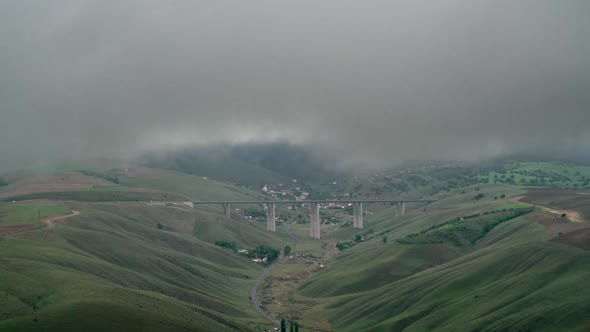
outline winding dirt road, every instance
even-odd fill
[[[65,215],[54,216],[47,219],[42,219],[42,223],[43,221],[47,226],[47,228],[51,228],[55,227],[58,223],[58,221],[62,221],[68,218],[79,215],[81,213],[78,211],[72,210],[72,213]]]
[[[574,210],[568,210],[558,209],[545,204],[536,203],[532,202],[523,202],[531,205],[538,207],[544,211],[546,211],[557,216],[561,216],[565,214],[567,219],[571,222],[580,223],[584,222],[584,220],[579,212]],[[520,196],[514,196],[508,200],[514,203],[522,203],[521,199],[526,198],[525,194]],[[583,194],[582,192],[577,194]]]

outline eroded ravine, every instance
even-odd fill
[[[251,290],[250,297],[253,305],[257,312],[261,315],[267,320],[276,326],[280,326],[280,322],[272,317],[266,312],[262,309],[260,304],[257,300],[256,295],[258,289],[265,279],[270,273],[275,266],[285,257],[281,254],[280,258],[271,264],[263,273],[257,280],[255,285]],[[294,249],[299,242],[301,242],[299,238],[293,234],[286,223],[282,223],[286,233],[290,236],[292,240],[292,245]]]

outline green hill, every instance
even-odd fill
[[[498,227],[490,236],[503,237],[501,241],[463,257],[371,291],[342,299],[331,306],[324,312],[337,329],[378,331],[385,330],[479,330],[530,331],[584,330],[588,323],[590,304],[589,291],[583,286],[590,276],[590,258],[588,253],[574,248],[544,242],[542,226],[524,220],[515,220]]]
[[[590,322],[590,293],[584,286],[590,275],[590,223],[590,195],[586,192],[522,186],[503,183],[480,183],[487,170],[476,174],[470,168],[441,166],[405,171],[398,176],[378,174],[359,187],[360,178],[314,187],[329,196],[358,188],[353,196],[375,198],[390,190],[398,198],[435,198],[437,202],[407,204],[407,215],[395,218],[394,206],[387,204],[365,204],[365,229],[350,228],[350,208],[322,208],[322,241],[309,239],[308,210],[282,207],[276,213],[302,241],[294,249],[294,258],[280,262],[258,294],[267,308],[278,315],[293,313],[305,330],[364,331],[487,331],[585,330]],[[214,243],[230,244],[234,249],[252,249],[261,244],[280,249],[293,240],[284,232],[268,233],[264,222],[243,218],[246,210],[264,214],[260,206],[232,206],[232,220],[223,217],[220,205],[200,205],[193,209],[182,206],[153,205],[149,200],[160,201],[265,199],[260,192],[198,176],[171,171],[139,167],[127,169],[87,169],[83,172],[49,174],[33,186],[26,176],[11,178],[0,203],[0,297],[0,331],[158,330],[249,331],[269,326],[250,304],[250,290],[263,269],[248,259]],[[51,221],[57,215],[68,216],[73,209],[81,214]]]
[[[0,331],[56,331],[153,330],[184,331],[188,330],[211,331],[251,330],[264,322],[249,304],[249,291],[262,269],[248,259],[213,244],[217,240],[235,241],[239,248],[253,249],[258,243],[280,248],[289,242],[285,236],[266,233],[264,223],[244,220],[227,220],[212,212],[174,207],[156,207],[143,204],[90,203],[70,202],[63,206],[83,212],[52,228],[39,227],[36,214],[39,203],[2,203],[0,208],[8,223],[30,223],[36,226],[23,232],[5,232],[0,239],[0,284],[4,285],[0,297],[2,312]],[[63,208],[44,206],[41,211],[60,213],[67,211]],[[4,220],[0,225],[0,235],[3,229]]]
[[[256,198],[263,198],[261,193],[245,188],[197,176],[171,171],[139,167],[126,169],[97,169],[63,173],[59,172],[47,174],[31,173],[16,180],[0,193],[0,201],[10,202],[14,200],[19,201],[45,199],[53,200],[98,201],[108,202],[121,201],[125,202],[136,201],[179,201],[202,200],[240,200]],[[111,182],[113,178],[117,178],[116,183]]]
[[[391,208],[386,208],[365,219],[372,232],[351,229],[339,230],[328,235],[341,239],[352,238],[353,234],[365,233],[365,239],[342,251],[325,270],[312,276],[299,286],[298,293],[302,298],[326,304],[316,315],[329,321],[336,331],[425,331],[429,330],[460,331],[585,331],[590,321],[590,291],[584,285],[590,276],[590,252],[584,251],[583,242],[590,242],[588,233],[578,233],[588,228],[588,223],[567,221],[556,213],[561,210],[546,211],[544,205],[536,205],[534,211],[510,198],[490,199],[499,192],[518,193],[520,189],[506,186],[486,185],[476,192],[485,192],[484,199],[476,200],[472,196],[458,193],[447,195],[424,211],[416,210],[401,218],[391,219]],[[575,209],[584,213],[590,212],[590,196],[568,192],[532,190],[523,200],[533,204],[545,204],[554,209]],[[386,243],[380,240],[387,235],[390,240]],[[582,234],[573,239],[567,235]]]

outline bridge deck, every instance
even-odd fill
[[[399,203],[415,203],[413,202],[430,203],[435,202],[435,200],[390,200],[386,199],[382,200],[374,200],[360,199],[356,200],[352,199],[345,200],[305,200],[301,201],[291,200],[268,200],[234,201],[196,201],[192,204],[264,204],[268,203],[281,204],[306,204],[313,203]]]

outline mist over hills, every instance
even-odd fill
[[[112,4],[95,0],[58,0],[47,3],[29,1],[3,2],[0,12],[0,99],[3,105],[0,126],[0,152],[4,163],[17,167],[34,163],[93,158],[133,158],[155,148],[274,142],[284,140],[292,144],[314,145],[322,155],[343,156],[338,162],[351,166],[379,166],[416,159],[478,160],[533,149],[557,150],[564,149],[589,150],[590,65],[588,2],[584,0],[561,2],[546,0],[474,4],[470,1],[443,1],[426,4],[409,1],[326,1],[319,5],[313,1],[294,1],[284,5],[264,0],[252,2],[193,2],[180,5],[152,1]]]
[[[356,163],[353,168],[341,161],[346,158],[346,153],[330,156],[317,151],[313,146],[292,144],[285,141],[266,143],[254,143],[196,146],[184,148],[160,150],[147,153],[136,159],[138,163],[145,166],[172,170],[248,186],[259,186],[272,183],[286,183],[294,179],[315,183],[325,183],[340,179],[347,179],[357,176],[367,176],[375,172],[384,172],[411,167],[450,164],[462,164],[470,167],[474,173],[502,168],[506,160],[531,161],[556,161],[586,164],[590,163],[590,153],[583,149],[543,150],[533,150],[522,153],[515,153],[479,160],[421,160],[384,164],[379,167],[368,164]]]
[[[590,328],[590,54],[590,0],[447,0],[425,1],[400,0],[184,1],[19,0],[0,3],[0,331],[114,331],[268,331],[279,326],[279,319],[299,322],[305,332],[375,331],[582,332]]]
[[[333,178],[350,174],[339,167],[337,161],[329,161],[313,152],[312,148],[307,146],[294,145],[287,142],[277,142],[273,143],[259,143],[232,145],[217,145],[179,149],[147,153],[140,158],[139,162],[147,166],[174,170],[224,181],[232,182],[243,185],[261,186],[267,183],[284,183],[294,179],[306,181],[322,181],[326,182]]]

